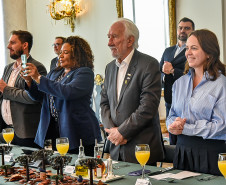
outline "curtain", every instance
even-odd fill
[[[172,46],[176,44],[177,42],[176,24],[176,3],[175,1],[177,0],[168,0],[169,10],[169,25],[170,41],[170,46]]]
[[[116,0],[116,6],[118,17],[118,18],[123,17],[123,0]]]

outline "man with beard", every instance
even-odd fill
[[[108,34],[108,45],[111,51],[112,55],[115,59],[106,66],[104,83],[101,94],[101,111],[102,121],[106,132],[109,134],[108,139],[110,142],[110,154],[113,159],[136,163],[138,162],[135,156],[135,146],[138,144],[149,144],[151,149],[150,153],[150,157],[147,164],[152,165],[156,165],[156,162],[162,160],[164,156],[163,149],[163,144],[161,138],[161,133],[158,109],[161,93],[161,75],[159,69],[159,62],[154,58],[138,51],[139,30],[133,22],[125,18],[121,18],[110,26]]]
[[[186,43],[188,36],[195,28],[194,22],[191,19],[184,17],[179,22],[177,30],[178,43],[172,47],[166,48],[163,54],[162,58],[160,62],[160,70],[162,73],[162,81],[164,88],[164,94],[166,110],[166,118],[168,115],[171,107],[172,99],[172,86],[175,81],[180,77],[183,75],[185,65],[186,61],[185,52]],[[177,140],[177,136],[174,135],[170,133],[169,134],[170,145],[175,145]]]
[[[9,64],[5,67],[3,75],[0,81],[0,103],[1,107],[0,122],[0,129],[7,128],[14,128],[14,138],[12,142],[13,144],[25,146],[35,147],[34,140],[36,133],[39,121],[41,108],[41,103],[34,101],[30,98],[25,90],[25,82],[23,78],[21,78],[19,74],[21,70],[21,55],[24,54],[27,56],[27,62],[32,63],[36,65],[38,69],[40,74],[45,75],[47,74],[45,67],[39,62],[32,58],[29,53],[32,47],[33,41],[33,37],[30,32],[20,30],[18,31],[12,31],[7,48],[8,48],[10,53],[10,57],[16,61]],[[0,136],[0,139],[3,143],[2,133]]]
[[[62,46],[65,40],[65,38],[63,37],[59,37],[61,36],[57,37],[56,36],[55,41],[53,45],[55,54],[57,54],[57,57],[53,58],[51,61],[50,70],[51,70],[55,69],[58,65],[59,56],[61,49]]]

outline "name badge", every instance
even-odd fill
[[[73,166],[66,166],[64,172],[70,174],[74,173],[75,169],[75,167]]]
[[[5,162],[13,162],[14,160],[13,161],[13,156],[9,155],[5,155],[4,158]]]
[[[29,166],[33,167],[38,168],[40,165],[41,167],[42,161],[43,160],[39,160],[35,161],[32,165]]]
[[[152,185],[151,182],[145,179],[137,179],[136,184],[134,185]]]

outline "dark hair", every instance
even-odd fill
[[[212,76],[211,80],[215,81],[220,74],[221,72],[224,76],[225,74],[225,66],[220,60],[220,50],[217,37],[216,36],[214,33],[206,29],[200,29],[202,30],[197,30],[192,32],[189,36],[189,37],[192,35],[196,37],[202,49],[209,57],[203,67],[203,71],[208,71],[209,75]],[[188,63],[186,63],[185,72],[185,73],[188,72],[189,68]]]
[[[182,22],[191,22],[192,26],[192,29],[195,30],[195,26],[194,22],[190,19],[186,17],[182,18],[179,22],[179,23]]]
[[[72,59],[75,59],[76,63],[76,68],[83,67],[88,67],[92,69],[94,68],[93,61],[94,61],[94,57],[91,49],[90,46],[87,41],[86,42],[83,38],[76,36],[71,36],[67,38],[66,37],[65,43],[67,43],[71,45],[72,47]]]
[[[27,42],[28,44],[28,51],[30,52],[31,49],[33,44],[33,37],[31,33],[27,31],[19,30],[18,31],[14,30],[11,32],[11,35],[17,35],[19,40],[20,40],[22,44],[23,43]]]
[[[57,39],[61,39],[63,42],[64,43],[66,39],[66,38],[61,36],[57,36],[57,37],[54,38]]]

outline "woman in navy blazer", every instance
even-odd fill
[[[69,137],[69,152],[74,153],[78,153],[78,148],[80,143],[80,139],[82,139],[85,150],[85,154],[89,156],[93,156],[93,151],[95,140],[96,138],[99,142],[101,139],[99,124],[94,112],[90,106],[94,83],[93,62],[94,58],[89,44],[83,39],[77,36],[71,36],[66,39],[66,41],[62,47],[60,56],[59,57],[60,67],[57,68],[49,73],[46,77],[39,74],[36,67],[28,63],[26,68],[28,76],[24,77],[26,80],[28,93],[34,100],[43,101],[42,108],[38,130],[36,136],[35,141],[39,146],[44,147],[44,143],[46,139],[52,139],[53,143],[57,137]],[[54,143],[52,147],[56,147]]]

